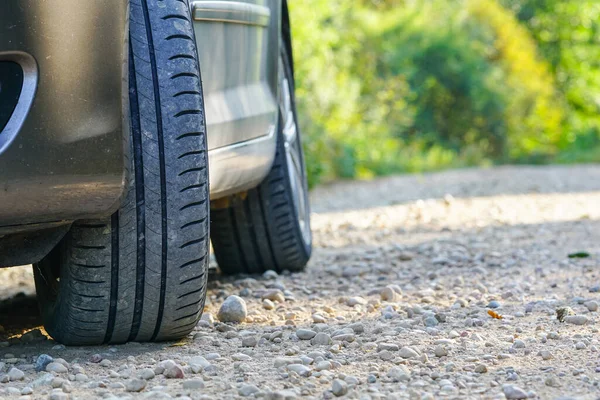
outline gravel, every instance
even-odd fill
[[[111,345],[65,348],[31,327],[39,326],[39,320],[16,322],[0,330],[0,398],[45,399],[129,398],[154,399],[172,398],[212,400],[242,398],[285,399],[330,399],[338,396],[353,399],[523,399],[596,398],[600,381],[598,306],[600,295],[597,272],[600,248],[600,167],[514,167],[463,170],[417,176],[393,177],[364,182],[340,182],[313,190],[314,255],[305,273],[269,272],[262,275],[227,278],[215,273],[210,277],[204,317],[188,338],[177,343]],[[33,291],[30,266],[0,271],[0,296],[20,311]],[[569,253],[588,252],[589,258],[569,259]]]

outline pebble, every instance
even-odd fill
[[[332,383],[332,388],[331,390],[333,394],[337,397],[343,396],[347,394],[348,392],[348,385],[346,382],[339,379],[335,379]]]
[[[595,312],[598,311],[598,303],[595,301],[589,301],[585,303],[584,302],[585,307],[591,312]]]
[[[264,300],[268,300],[272,302],[284,303],[285,301],[285,297],[282,291],[278,289],[267,290],[262,296],[263,301]]]
[[[307,329],[298,329],[296,332],[296,336],[301,340],[310,340],[314,338],[317,334],[315,331]]]
[[[380,292],[380,296],[382,301],[393,302],[397,301],[399,297],[398,293],[390,286],[385,286]]]
[[[190,390],[194,390],[203,389],[205,386],[204,380],[195,378],[196,379],[192,379],[184,381],[182,385],[183,389]]]
[[[243,397],[248,397],[260,391],[259,388],[254,385],[247,384],[241,386],[238,391],[238,394]]]
[[[36,372],[40,372],[45,370],[47,365],[54,361],[53,357],[50,356],[46,354],[42,354],[37,357],[34,367]]]
[[[402,365],[400,366],[394,367],[389,370],[387,374],[388,377],[391,378],[394,382],[407,381],[410,379],[410,372],[406,366]]]
[[[267,310],[271,310],[275,309],[275,305],[272,301],[268,299],[264,299],[262,302],[262,304],[263,308]]]
[[[484,364],[479,364],[475,367],[474,371],[481,374],[489,372],[488,371],[487,366]]]
[[[587,316],[583,315],[569,315],[564,317],[564,322],[575,325],[584,325],[588,323],[589,319]]]
[[[287,369],[296,373],[301,376],[306,377],[310,376],[311,370],[310,368],[302,364],[289,364],[288,366],[287,364]]]
[[[439,345],[435,347],[434,352],[434,353],[436,357],[443,357],[448,355],[448,351],[446,347]]]
[[[148,368],[144,368],[144,369],[140,371],[138,376],[142,379],[149,380],[153,379],[155,377],[155,373],[152,369]]]
[[[10,381],[19,381],[24,379],[25,375],[25,373],[19,369],[15,367],[12,367],[9,371],[7,375]]]
[[[582,350],[586,348],[587,347],[585,343],[581,342],[577,342],[575,346],[576,349],[578,350]]]
[[[419,355],[416,351],[409,347],[402,347],[399,352],[400,357],[407,359],[413,358],[418,356]]]
[[[506,399],[513,400],[519,400],[528,398],[528,393],[519,387],[514,385],[507,384],[502,387],[504,395],[505,395]]]
[[[357,305],[363,305],[367,304],[367,301],[362,297],[358,296],[354,296],[349,298],[346,303],[348,306],[353,307]]]
[[[242,339],[242,347],[256,347],[258,344],[258,339],[254,336],[247,336]]]
[[[142,379],[130,379],[126,381],[125,386],[125,390],[128,392],[140,392],[145,389],[146,385],[146,380]]]
[[[231,295],[224,301],[219,310],[217,317],[221,322],[228,322],[239,323],[244,322],[247,316],[247,310],[246,303],[240,296]]]
[[[487,308],[495,309],[500,308],[501,305],[500,302],[493,300],[495,301],[490,301],[487,306]]]
[[[323,332],[319,332],[309,341],[311,341],[311,345],[329,345],[333,342],[330,335]]]
[[[68,371],[67,367],[66,367],[62,364],[58,362],[55,361],[48,364],[47,365],[45,370],[48,372],[63,373],[67,373]]]
[[[172,360],[165,360],[159,364],[159,368],[163,369],[162,375],[169,379],[181,379],[185,377],[185,375],[181,367]]]

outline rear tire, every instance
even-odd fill
[[[240,273],[253,274],[262,273],[270,269],[279,272],[286,270],[295,272],[303,270],[309,260],[312,249],[312,242],[306,171],[296,115],[293,76],[289,57],[282,48],[280,63],[280,79],[281,101],[276,153],[274,163],[268,176],[258,187],[247,192],[215,203],[211,211],[211,238],[217,262],[222,272],[226,274],[235,274]]]
[[[74,224],[71,230],[53,252],[33,268],[39,301],[46,330],[56,340],[68,345],[88,345],[134,341],[158,341],[178,339],[187,335],[196,326],[204,307],[208,271],[209,215],[208,165],[202,90],[195,38],[188,2],[180,0],[130,0],[129,83],[131,126],[129,183],[122,206],[111,218],[103,221],[81,221]]]

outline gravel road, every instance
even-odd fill
[[[343,182],[313,190],[314,256],[305,273],[228,278],[213,274],[210,281],[209,298],[203,319],[187,340],[174,343],[68,348],[46,339],[38,329],[39,319],[35,312],[31,274],[26,266],[0,272],[0,323],[5,326],[0,345],[0,398],[45,399],[133,398],[225,399],[243,397],[270,399],[320,398],[383,399],[527,399],[600,399],[600,367],[598,309],[600,301],[600,166],[568,167],[513,167],[465,170],[414,176],[391,177],[367,182]],[[223,323],[218,319],[241,319],[241,324]],[[568,258],[577,252],[582,258]]]

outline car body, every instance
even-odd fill
[[[91,0],[77,4],[71,0],[4,0],[0,8],[0,157],[0,267],[37,263],[54,248],[76,220],[99,218],[112,214],[119,206],[129,177],[126,159],[129,129],[127,96],[128,4],[121,0]],[[257,186],[267,175],[274,159],[276,142],[275,131],[278,121],[279,87],[277,78],[279,49],[281,45],[291,48],[290,36],[281,33],[288,18],[286,1],[274,0],[221,1],[190,1],[203,79],[210,163],[211,201]],[[9,86],[16,81],[22,82],[20,90]]]

